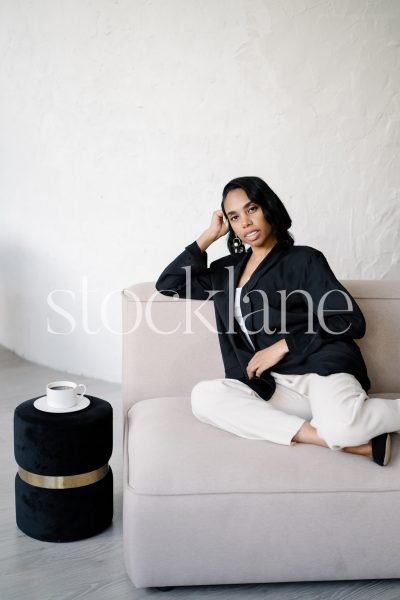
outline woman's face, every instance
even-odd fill
[[[240,238],[243,243],[251,245],[253,247],[269,247],[271,243],[277,241],[276,237],[272,232],[271,226],[263,214],[261,206],[251,201],[243,189],[238,188],[228,192],[225,198],[224,205],[225,212],[228,217],[229,223],[236,235]]]

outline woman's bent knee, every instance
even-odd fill
[[[191,391],[191,398],[206,398],[215,393],[216,393],[221,386],[221,379],[215,379],[213,380],[203,380],[196,383],[193,387]]]
[[[213,405],[215,405],[216,396],[215,395],[218,391],[221,385],[221,380],[218,379],[214,380],[203,380],[195,384],[191,392],[191,400],[192,412],[196,415],[205,415],[211,410]]]

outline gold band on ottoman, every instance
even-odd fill
[[[95,470],[82,474],[63,476],[51,476],[38,474],[27,471],[21,467],[18,467],[18,472],[21,479],[25,482],[36,487],[51,489],[65,489],[76,488],[92,484],[97,482],[104,478],[107,475],[109,468],[108,462],[105,465]]]

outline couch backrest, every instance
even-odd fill
[[[224,370],[216,328],[213,301],[189,300],[165,296],[157,291],[153,282],[141,282],[122,290],[123,320],[123,399],[125,412],[137,401],[158,396],[189,396],[193,385],[201,380],[224,377]],[[388,280],[341,280],[342,284],[354,297],[364,314],[367,325],[366,335],[361,340],[357,340],[366,362],[371,383],[370,393],[385,392],[400,392],[400,281]]]

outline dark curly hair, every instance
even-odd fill
[[[223,189],[221,207],[224,215],[228,223],[229,231],[227,239],[227,246],[230,254],[236,254],[233,244],[233,240],[235,235],[225,211],[224,206],[225,199],[229,191],[239,188],[243,189],[246,193],[249,199],[261,207],[264,216],[271,226],[273,234],[276,235],[277,239],[282,241],[289,247],[294,244],[294,236],[287,230],[292,226],[292,221],[284,205],[280,199],[262,178],[254,176],[245,176],[236,178],[228,182]],[[238,249],[240,253],[244,252],[245,248],[243,242]]]

